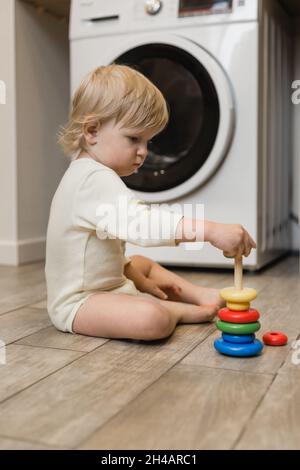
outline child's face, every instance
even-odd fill
[[[93,127],[90,127],[85,134],[86,139],[90,156],[101,163],[111,168],[120,176],[127,176],[132,174],[143,164],[147,154],[147,145],[149,141],[155,134],[148,130],[136,132],[132,129],[122,128],[122,123],[117,123],[112,119]]]

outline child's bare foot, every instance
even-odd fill
[[[181,302],[177,302],[165,300],[157,300],[173,314],[176,316],[178,323],[199,323],[212,321],[215,317],[218,311],[219,307],[215,304],[211,305],[198,305],[187,303]]]
[[[195,299],[198,305],[203,306],[211,305],[215,305],[217,309],[219,309],[225,306],[225,302],[221,297],[218,289],[201,287],[202,286],[197,286],[195,289]]]
[[[185,310],[183,314],[179,323],[197,323],[208,322],[213,321],[218,312],[219,307],[215,305],[199,305],[185,304],[186,306]]]

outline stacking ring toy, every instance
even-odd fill
[[[214,341],[215,349],[219,352],[226,355],[233,356],[247,357],[254,356],[260,353],[263,348],[263,344],[258,340],[253,341],[255,342],[245,344],[241,344],[227,343],[223,339],[219,338]]]
[[[232,311],[225,307],[219,310],[218,315],[220,319],[226,322],[235,323],[250,323],[255,322],[259,319],[260,315],[258,311],[252,308],[246,311]]]
[[[267,333],[263,335],[263,341],[266,345],[273,346],[281,346],[286,345],[288,341],[288,337],[283,333],[279,332],[267,332]]]
[[[241,335],[245,334],[246,335],[251,334],[259,330],[261,326],[259,322],[250,323],[246,324],[232,323],[228,323],[221,320],[217,320],[216,323],[217,328],[221,331],[225,333],[227,333],[235,335]]]
[[[240,303],[236,303],[227,301],[226,304],[227,308],[232,311],[244,311],[249,310],[250,306],[250,303],[248,302]]]
[[[244,288],[240,290],[236,289],[233,287],[228,287],[230,288],[225,288],[220,291],[220,295],[226,302],[227,308],[231,310],[240,311],[248,310],[250,306],[251,301],[256,298],[257,294],[256,290],[252,288]]]
[[[235,335],[224,333],[222,333],[222,337],[224,341],[237,344],[244,344],[253,342],[255,340],[255,336],[254,334],[246,335]]]

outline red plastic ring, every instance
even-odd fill
[[[288,340],[288,338],[284,333],[280,332],[272,331],[273,332],[268,332],[263,335],[263,340],[264,344],[271,346],[282,346],[287,344]]]
[[[227,307],[220,309],[218,313],[219,318],[223,321],[231,323],[253,323],[257,321],[259,319],[260,315],[258,311],[254,309],[250,308],[249,310],[243,311],[237,311],[229,310]]]

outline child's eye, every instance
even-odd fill
[[[135,143],[138,142],[138,137],[132,136],[128,136],[128,138],[130,141]]]

